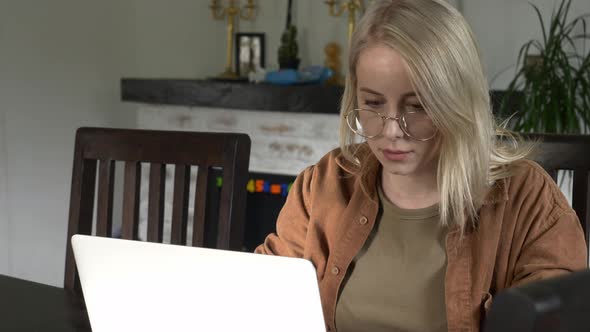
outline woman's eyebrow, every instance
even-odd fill
[[[379,96],[384,97],[384,95],[383,94],[369,88],[365,87],[360,87],[359,89],[360,91],[370,93]],[[417,97],[417,96],[416,92],[412,91],[402,94],[400,100],[404,100],[411,97]]]
[[[364,87],[362,87],[358,90],[365,92],[377,95],[383,97],[384,95],[378,92],[371,89]]]
[[[416,93],[412,91],[413,92],[408,92],[401,95],[402,99],[405,99],[411,97],[417,97],[417,94]]]

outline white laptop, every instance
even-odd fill
[[[72,244],[90,321],[93,332],[144,331],[172,332],[191,331],[210,331],[305,332],[325,331],[324,321],[315,269],[308,260],[218,250],[95,237],[74,234]]]

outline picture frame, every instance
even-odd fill
[[[265,33],[253,33],[241,32],[235,34],[235,70],[239,77],[248,77],[249,72],[254,71],[258,68],[265,68]]]

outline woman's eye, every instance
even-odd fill
[[[406,110],[409,111],[417,112],[421,112],[425,111],[424,107],[422,105],[418,104],[413,104],[415,105],[406,105]]]
[[[366,100],[364,101],[365,105],[373,107],[381,105],[381,102],[376,100]]]

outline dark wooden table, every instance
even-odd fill
[[[61,288],[41,284],[0,275],[0,331],[23,332],[90,332],[88,317],[82,300]]]

